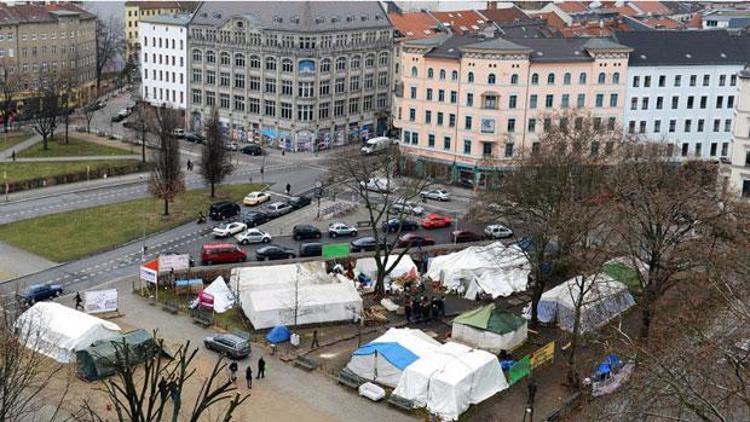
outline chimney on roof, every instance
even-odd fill
[[[486,5],[486,9],[489,10],[497,10],[497,1],[487,1]]]

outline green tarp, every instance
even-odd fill
[[[123,345],[127,347],[131,364],[138,364],[151,357],[158,350],[158,346],[151,335],[145,330],[140,329],[105,340],[98,340],[85,349],[76,351],[76,369],[79,376],[88,381],[98,380],[114,374],[118,351],[122,355]]]
[[[329,259],[343,257],[347,257],[350,252],[350,247],[349,243],[339,243],[333,244],[323,245],[322,254],[323,257]]]
[[[454,323],[459,323],[499,334],[504,334],[516,331],[526,323],[524,319],[503,310],[495,308],[495,304],[490,304],[463,313],[454,319]]]
[[[530,355],[527,355],[517,362],[509,369],[507,378],[510,385],[512,385],[516,382],[529,375],[530,371]]]
[[[625,264],[616,262],[610,262],[602,266],[602,272],[606,274],[615,280],[625,284],[631,292],[636,293],[641,291],[640,283],[637,272]]]

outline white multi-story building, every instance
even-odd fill
[[[728,178],[730,188],[744,197],[750,197],[750,65],[738,73],[739,83],[739,93],[734,116],[735,122],[733,130],[732,147],[731,157],[728,174],[724,173]]]
[[[625,132],[645,139],[664,142],[671,146],[676,157],[684,159],[712,159],[729,158],[733,117],[738,94],[737,74],[750,59],[750,35],[732,35],[722,30],[712,31],[679,32],[673,31],[649,31],[617,33],[616,37],[619,42],[635,50],[630,54],[623,123]]]
[[[187,25],[190,20],[190,15],[184,14],[176,15],[162,15],[146,17],[141,19],[140,30],[142,93],[144,100],[155,106],[165,105],[171,108],[182,110],[187,108],[188,79],[187,74]]]

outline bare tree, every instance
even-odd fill
[[[86,132],[90,133],[91,122],[97,110],[97,106],[98,100],[95,98],[93,98],[82,107],[81,108],[81,112],[86,123]]]
[[[120,21],[112,17],[106,23],[98,19],[96,23],[96,64],[95,68],[96,74],[97,94],[100,94],[102,76],[105,69],[118,55],[122,51],[124,44],[122,25]]]
[[[44,151],[48,149],[48,140],[53,137],[58,124],[58,119],[62,112],[60,104],[61,90],[59,81],[55,75],[49,74],[40,74],[34,82],[34,87],[32,93],[31,109],[33,126],[36,132],[42,137],[43,147]]]
[[[218,111],[214,108],[211,119],[206,123],[206,144],[202,150],[199,172],[210,186],[211,190],[211,197],[215,197],[215,185],[222,182],[234,169],[230,161],[231,158],[227,152],[221,132]]]
[[[136,105],[135,109],[137,118],[133,130],[138,132],[140,136],[142,153],[142,163],[146,164],[146,136],[147,126],[145,122],[149,117],[148,109],[148,104],[144,99],[139,88],[135,87],[131,93],[131,97],[134,101]]]
[[[70,116],[73,112],[74,106],[76,103],[76,94],[80,85],[80,76],[77,71],[79,60],[77,51],[70,57],[68,61],[77,65],[74,67],[67,67],[60,73],[55,75],[58,79],[58,83],[60,91],[60,98],[59,102],[63,125],[65,129],[64,134],[64,143],[69,144],[69,132]],[[78,93],[79,97],[83,96]]]
[[[164,216],[169,215],[169,203],[177,194],[185,189],[184,176],[180,162],[180,155],[179,144],[174,134],[179,117],[175,110],[162,106],[153,111],[152,127],[159,140],[160,144],[153,157],[153,167],[149,186],[149,190],[154,197],[164,200]]]

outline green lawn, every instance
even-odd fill
[[[44,151],[42,141],[29,148],[22,151],[16,155],[20,158],[61,157],[84,156],[108,156],[127,155],[131,154],[131,150],[101,144],[81,139],[74,136],[69,136],[69,143],[64,144],[64,134],[56,134],[54,140],[48,142],[48,149]]]
[[[217,198],[210,198],[207,189],[193,190],[181,193],[170,205],[170,216],[162,217],[163,201],[152,198],[135,200],[30,219],[0,226],[0,240],[56,262],[69,261],[110,249],[142,236],[144,214],[146,218],[146,232],[152,233],[170,229],[194,220],[199,210],[205,213],[209,204],[220,199],[227,199],[238,201],[249,192],[262,189],[258,184],[223,185],[217,188]]]
[[[27,130],[21,130],[12,132],[4,133],[1,124],[0,126],[0,151],[3,151],[7,149],[10,149],[19,143],[24,141],[35,134],[33,131]]]
[[[47,178],[60,175],[83,172],[87,171],[87,166],[91,172],[99,169],[108,168],[123,168],[132,167],[137,171],[138,160],[93,160],[91,161],[66,161],[44,162],[8,162],[0,163],[0,171],[5,172],[9,183],[38,178]],[[4,183],[4,179],[0,182]]]

